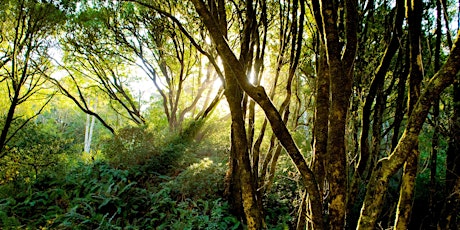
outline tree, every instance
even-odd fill
[[[128,118],[138,124],[145,124],[146,120],[141,113],[141,98],[137,101],[134,97],[134,93],[130,86],[130,82],[137,78],[141,80],[143,85],[148,84],[142,75],[149,77],[153,87],[161,97],[165,114],[171,131],[176,131],[180,130],[185,119],[189,117],[196,120],[206,118],[218,104],[222,96],[223,89],[213,89],[212,86],[218,81],[219,71],[214,71],[208,67],[205,72],[201,70],[203,65],[211,66],[210,62],[206,63],[198,53],[198,49],[207,56],[212,57],[199,47],[195,49],[192,43],[196,44],[194,40],[190,41],[180,30],[177,25],[160,16],[168,12],[161,10],[161,14],[144,6],[121,2],[111,3],[104,7],[100,4],[87,4],[82,12],[74,18],[73,24],[69,28],[72,32],[63,39],[64,50],[72,55],[67,56],[65,67],[68,71],[72,71],[70,83],[78,90],[77,94],[73,94],[68,86],[60,85],[61,91],[73,99],[86,112],[94,116],[94,112],[87,106],[85,91],[90,88],[98,89],[110,98],[112,108],[119,114]],[[112,129],[111,125],[101,117],[98,119]],[[84,81],[77,80],[82,77],[88,79]],[[198,63],[200,68],[195,67]],[[87,84],[93,82],[92,86]]]
[[[78,102],[86,112],[92,115],[88,100],[92,100],[90,94],[102,93],[109,101],[109,105],[115,112],[137,124],[145,124],[145,120],[140,111],[140,101],[137,100],[129,87],[129,81],[131,73],[129,64],[124,61],[126,53],[123,49],[117,48],[104,23],[106,17],[103,9],[95,9],[89,8],[73,18],[72,22],[68,27],[69,33],[61,40],[63,51],[65,52],[64,63],[60,64],[68,72],[70,81],[67,81],[68,86],[63,84],[65,79],[55,79],[55,82],[59,87],[64,95],[75,99],[80,98]],[[73,96],[71,89],[77,88],[77,96]],[[97,118],[102,122],[110,126],[107,121],[102,121],[102,118]]]
[[[357,1],[345,1],[346,15],[346,37],[347,43],[341,59],[342,48],[339,39],[339,31],[337,28],[337,17],[333,1],[322,1],[320,4],[323,28],[322,35],[324,39],[330,77],[330,103],[328,137],[327,148],[328,160],[327,164],[328,178],[331,187],[330,206],[330,225],[332,229],[341,229],[345,226],[346,204],[346,185],[347,181],[345,172],[346,168],[345,137],[346,120],[349,103],[349,99],[351,95],[353,74],[353,65],[356,53],[357,43],[357,19],[356,15],[357,5]]]
[[[275,107],[269,98],[265,90],[262,86],[254,86],[248,81],[245,69],[245,65],[236,56],[225,39],[225,30],[220,29],[223,25],[216,24],[216,18],[205,4],[205,3],[199,0],[192,1],[204,24],[207,28],[213,41],[216,45],[217,51],[222,59],[225,68],[227,88],[229,81],[235,88],[225,89],[236,94],[239,87],[261,106],[271,124],[273,131],[287,151],[294,163],[297,167],[301,174],[307,190],[312,195],[310,199],[312,203],[314,228],[322,229],[321,206],[318,188],[313,173],[305,161],[283,121],[279,112]],[[248,168],[249,162],[244,158],[247,154],[246,136],[232,136],[233,144],[243,144],[235,146],[235,151],[242,151],[238,153],[237,159],[241,159],[243,175],[241,175],[243,205],[248,224],[248,228],[253,229],[260,227],[260,216],[254,208],[257,206],[254,200],[254,191],[251,185],[250,172]],[[226,95],[228,100],[232,100],[236,99],[235,106],[232,110],[232,102],[229,101],[232,113],[232,134],[238,134],[237,129],[241,130],[242,123],[239,108],[240,108],[238,99]],[[252,1],[247,1],[246,6],[250,8],[248,12],[252,13]],[[250,25],[251,19],[249,14],[246,22]]]
[[[51,4],[25,0],[20,1],[3,1],[2,4],[2,24],[1,51],[2,61],[0,73],[0,79],[1,87],[6,88],[8,100],[8,112],[6,113],[0,137],[0,157],[4,156],[8,151],[8,143],[15,134],[30,121],[39,114],[50,100],[53,94],[46,95],[44,88],[46,88],[46,77],[53,70],[47,55],[54,42],[52,36],[57,30],[64,17],[61,11]],[[32,99],[41,97],[48,98],[35,111],[33,115],[21,121],[17,119],[22,115],[17,113],[21,104],[25,104]],[[12,124],[17,121],[21,123],[13,130],[11,130]],[[44,93],[44,96],[39,94]]]
[[[171,20],[176,18],[161,17],[162,14],[170,15],[172,9],[161,9],[152,5],[153,9],[142,6],[136,6],[131,3],[116,5],[107,26],[112,32],[117,42],[126,48],[138,61],[131,60],[150,78],[156,90],[160,95],[163,102],[164,111],[168,120],[170,130],[180,130],[186,116],[194,116],[206,114],[206,110],[212,110],[216,103],[208,103],[212,94],[216,95],[213,101],[220,100],[222,93],[222,89],[214,91],[210,88],[218,79],[218,72],[212,71],[210,62],[206,63],[197,50],[201,49],[203,53],[201,46],[196,47],[192,44],[197,44],[195,40],[191,40],[186,36],[191,36],[180,32],[182,26],[187,26],[183,24],[178,25]],[[197,106],[204,100],[204,106]],[[202,65],[208,66],[203,71]],[[200,66],[197,72],[196,66]]]
[[[296,61],[297,51],[301,50],[303,40],[297,37],[305,26],[303,19],[305,6],[302,1],[274,2],[280,10],[275,10],[265,1],[241,1],[237,2],[192,0],[194,7],[212,40],[212,44],[223,64],[225,83],[225,94],[231,108],[232,120],[232,145],[230,161],[233,201],[241,204],[249,227],[256,228],[263,226],[261,215],[263,208],[260,203],[261,195],[254,190],[260,189],[265,190],[263,183],[268,168],[271,176],[275,170],[277,156],[281,153],[281,148],[277,148],[275,138],[270,139],[270,149],[275,150],[273,154],[269,153],[259,169],[259,147],[264,138],[265,128],[269,123],[274,134],[291,158],[299,171],[310,199],[313,227],[318,228],[325,226],[341,230],[345,225],[347,212],[354,203],[358,187],[365,181],[370,178],[359,226],[373,228],[380,212],[382,195],[386,191],[389,179],[404,162],[417,163],[417,159],[407,160],[407,148],[417,149],[413,142],[420,132],[432,99],[438,97],[444,88],[448,86],[458,70],[449,68],[455,65],[456,49],[452,50],[450,58],[442,69],[432,79],[434,86],[425,86],[424,96],[417,95],[420,84],[421,56],[418,41],[422,35],[417,25],[420,21],[420,9],[414,9],[415,5],[407,5],[402,1],[397,1],[395,6],[391,4],[371,1],[365,8],[356,1],[330,1],[312,2],[313,15],[316,20],[318,39],[319,66],[316,104],[317,112],[315,118],[315,162],[311,170],[289,131],[290,95],[291,74],[285,75],[286,88],[283,101],[272,91],[268,94],[262,86],[264,69],[259,65],[268,46],[263,45],[267,29],[275,28],[267,22],[271,14],[278,15],[279,21],[280,42],[276,44],[280,50],[275,67],[277,74],[285,62],[290,64],[289,74],[298,71]],[[156,11],[172,20],[189,39],[194,40],[189,31],[194,27],[184,27],[173,9],[165,13],[159,6],[152,6]],[[406,124],[404,118],[405,82],[410,72],[410,86],[412,94],[409,104],[410,117]],[[255,138],[255,103],[265,112],[267,122],[263,123],[257,138]],[[361,130],[361,137],[354,136],[354,146],[347,146],[349,122],[353,124],[355,133]],[[392,154],[387,158],[382,144],[391,134]],[[397,226],[407,226],[407,212],[401,213]],[[411,9],[408,16],[409,28],[403,26],[405,8]],[[358,44],[372,46],[373,53],[362,49],[357,52]],[[325,190],[329,195],[324,204],[321,195]],[[351,113],[357,114],[362,109],[361,117],[348,118]],[[348,178],[353,178],[351,190],[347,191]],[[187,12],[185,17],[197,17],[194,12]],[[365,98],[364,107],[359,106],[360,97]],[[347,170],[354,170],[353,177],[347,177]],[[384,180],[384,186],[376,185],[376,180]],[[400,136],[400,127],[405,127],[406,133]],[[394,163],[383,163],[389,159],[399,159]],[[352,152],[359,154],[351,157],[347,154],[354,147]],[[410,34],[409,42],[405,44],[406,32]],[[322,188],[323,181],[327,182],[330,188]],[[377,207],[372,204],[373,198],[377,198]],[[416,174],[412,174],[407,181],[414,180]],[[323,223],[324,214],[328,212],[327,221]],[[257,74],[255,78],[250,77],[253,70]],[[389,117],[388,112],[395,114],[394,119]],[[353,110],[349,111],[351,97]],[[402,197],[401,206],[407,198]],[[277,76],[272,81],[277,85]],[[142,5],[147,5],[141,1],[135,1]],[[371,77],[363,78],[371,72]],[[377,188],[379,195],[374,197]],[[289,52],[290,58],[284,57]],[[353,160],[358,156],[360,161]]]
[[[409,83],[408,115],[410,116],[416,103],[420,96],[421,83],[423,79],[423,67],[420,46],[422,6],[422,1],[406,1],[407,16],[409,27],[410,58]],[[398,215],[396,218],[395,229],[407,229],[409,224],[411,207],[413,202],[415,190],[415,181],[418,165],[418,157],[420,154],[418,148],[418,142],[416,142],[410,151],[409,156],[406,160],[403,173],[399,200],[397,210]]]
[[[433,102],[438,98],[444,89],[453,83],[456,75],[459,71],[460,59],[459,61],[460,53],[460,39],[457,39],[446,62],[436,74],[431,79],[412,110],[408,123],[402,136],[397,146],[391,154],[387,157],[379,160],[373,171],[368,185],[364,202],[361,212],[358,228],[373,228],[375,224],[382,207],[383,196],[387,188],[389,179],[405,162],[411,155],[418,157],[418,151],[413,152],[417,142],[420,131]]]

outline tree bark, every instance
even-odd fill
[[[438,229],[458,229],[459,224],[458,213],[460,210],[460,156],[460,89],[460,83],[454,83],[453,102],[454,111],[451,120],[450,135],[448,143],[448,147],[446,161],[446,180],[445,184],[446,198],[438,225]]]
[[[325,194],[324,188],[325,178],[325,162],[327,158],[327,150],[328,128],[329,100],[329,75],[327,63],[327,59],[325,55],[325,49],[321,44],[319,59],[319,65],[316,82],[316,95],[315,114],[315,118],[313,130],[313,136],[314,140],[313,147],[313,170],[317,178],[319,185],[321,195]]]
[[[437,212],[435,211],[436,205],[435,199],[437,191],[437,180],[436,182],[437,168],[438,148],[440,147],[439,143],[440,131],[440,121],[439,117],[440,109],[440,100],[435,100],[433,107],[433,115],[434,127],[431,146],[430,163],[429,165],[430,169],[430,182],[429,205],[428,203],[430,213],[428,217],[430,228],[434,229],[436,225],[436,220],[439,216]],[[436,1],[436,9],[437,13],[436,18],[436,38],[435,43],[434,66],[434,71],[438,71],[440,67],[440,54],[441,50],[442,28],[442,7],[440,1]]]
[[[420,89],[423,78],[423,68],[422,63],[420,38],[421,34],[422,4],[422,0],[407,0],[406,2],[407,16],[409,27],[410,60],[409,85],[408,116],[410,116],[416,103],[420,96]],[[408,229],[411,215],[412,204],[414,199],[416,178],[417,174],[419,154],[418,145],[418,141],[415,140],[406,160],[403,171],[399,200],[396,213],[395,229]]]
[[[260,229],[262,225],[262,219],[260,211],[261,210],[258,206],[256,192],[253,181],[250,163],[246,133],[241,105],[243,94],[233,77],[226,77],[226,87],[225,94],[230,107],[232,117],[231,134],[231,154],[233,155],[231,163],[233,166],[232,181],[231,185],[234,189],[233,193],[238,201],[240,199],[239,194],[241,194],[241,201],[245,215],[248,229]],[[226,72],[231,70],[226,69]]]
[[[345,143],[345,131],[352,87],[353,65],[355,57],[357,44],[356,31],[357,22],[356,15],[357,1],[345,1],[347,13],[346,21],[347,31],[346,30],[347,45],[343,57],[341,58],[342,47],[339,40],[339,32],[337,26],[337,12],[333,2],[325,0],[320,2],[323,28],[323,35],[326,46],[326,51],[329,69],[330,79],[330,89],[331,101],[330,105],[327,150],[328,159],[326,169],[327,173],[326,176],[330,186],[329,211],[329,220],[331,229],[343,229],[345,225],[347,186],[347,177]]]

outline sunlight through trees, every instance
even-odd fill
[[[0,228],[92,228],[224,229],[457,229],[460,221],[460,154],[459,86],[460,56],[458,21],[460,13],[459,2],[451,0],[406,0],[384,1],[330,0],[313,1],[293,0],[185,0],[2,0],[0,6]]]

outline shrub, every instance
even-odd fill
[[[112,167],[123,169],[129,169],[135,174],[137,179],[142,179],[137,176],[154,175],[165,175],[171,172],[172,169],[176,168],[181,160],[191,140],[181,134],[172,134],[172,135],[161,142],[157,140],[155,134],[144,127],[127,127],[118,131],[116,135],[105,141],[104,150],[106,158]],[[190,132],[185,133],[190,134]]]
[[[112,138],[105,141],[103,148],[107,159],[113,167],[125,169],[137,165],[145,164],[150,159],[159,155],[159,153],[154,142],[155,140],[155,136],[143,127],[127,127],[118,131]]]
[[[178,197],[182,200],[189,199],[198,200],[196,199],[216,198],[220,196],[224,188],[224,178],[226,169],[222,163],[216,163],[208,158],[204,158],[199,162],[191,165],[174,179],[167,184],[175,194]]]
[[[20,183],[28,182],[32,181],[42,173],[48,170],[55,170],[62,160],[71,154],[71,140],[63,137],[47,129],[43,124],[39,123],[29,122],[19,130],[8,143],[6,155],[0,158],[0,185],[13,181]]]

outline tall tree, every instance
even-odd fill
[[[330,186],[329,211],[330,209],[330,225],[332,229],[343,229],[345,225],[346,205],[346,189],[347,185],[346,162],[345,132],[347,120],[346,121],[352,88],[353,69],[357,46],[357,1],[344,1],[346,12],[346,31],[339,31],[338,24],[337,5],[334,5],[334,1],[320,1],[323,28],[322,35],[324,37],[330,77],[330,105],[327,150],[326,176]],[[342,57],[342,46],[339,35],[341,32],[346,34],[346,44]]]

